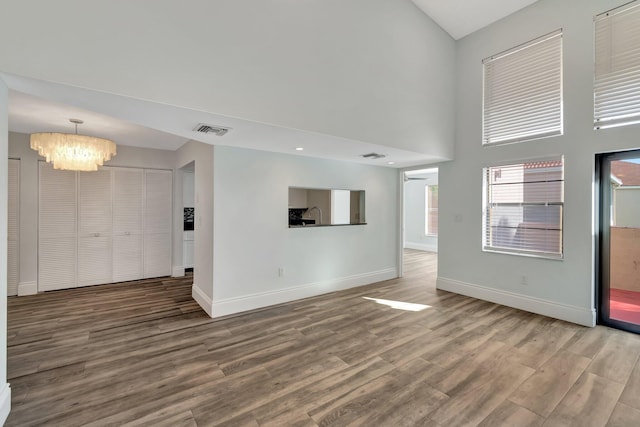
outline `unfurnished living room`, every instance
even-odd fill
[[[640,0],[284,0],[82,1],[5,0],[0,10],[0,242],[0,327],[0,423],[9,426],[432,426],[638,426],[640,417]]]

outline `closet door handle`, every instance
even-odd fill
[[[94,233],[94,237],[99,237],[100,235],[100,233]]]

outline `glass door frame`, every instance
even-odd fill
[[[595,248],[595,257],[596,299],[597,323],[618,329],[640,334],[640,325],[610,318],[610,306],[609,302],[610,286],[610,233],[612,205],[611,178],[611,161],[634,159],[640,159],[640,150],[627,151],[597,154],[595,174],[597,186],[596,199],[596,228],[595,233],[598,243]]]

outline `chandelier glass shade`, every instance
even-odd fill
[[[112,141],[106,139],[78,134],[56,133],[33,133],[30,138],[30,146],[53,165],[54,169],[82,171],[95,171],[106,161],[110,160],[112,156],[116,155],[116,144]]]

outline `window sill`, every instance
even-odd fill
[[[512,255],[525,257],[545,259],[557,261],[563,261],[564,257],[564,254],[557,254],[538,252],[523,251],[519,251],[504,249],[490,248],[484,247],[483,252],[491,253],[495,253],[508,255]]]

